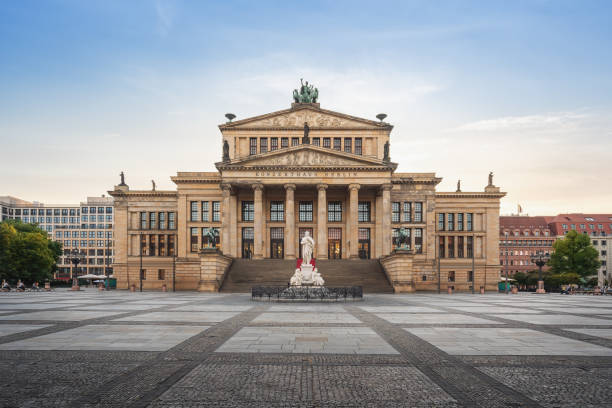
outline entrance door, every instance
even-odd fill
[[[274,228],[270,228],[270,240],[271,244],[270,249],[270,254],[271,258],[276,259],[284,259],[284,228],[280,227],[276,227]]]
[[[301,260],[302,256],[302,245],[300,244],[302,239],[304,236],[306,231],[308,231],[310,235],[314,240],[313,232],[313,228],[299,228],[299,239],[298,243],[299,251],[299,257]],[[314,256],[316,254],[313,254],[313,258]]]
[[[360,259],[370,259],[370,228],[358,228],[358,255]]]
[[[342,255],[342,228],[328,228],[328,259],[341,259]]]
[[[242,258],[251,259],[253,255],[254,251],[254,229],[251,227],[243,227],[242,230]]]

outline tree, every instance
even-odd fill
[[[582,277],[588,277],[596,274],[600,264],[598,257],[598,252],[592,245],[589,236],[585,234],[579,234],[573,230],[568,232],[564,239],[557,240],[553,245],[554,251],[548,263],[551,273],[556,274],[575,273]]]
[[[516,272],[513,276],[513,277],[519,286],[526,286],[527,284],[528,277],[525,273],[521,272]]]
[[[51,278],[56,268],[56,264],[62,251],[61,244],[48,239],[47,232],[32,224],[25,224],[18,220],[7,220],[0,223],[0,278],[10,280],[20,279],[27,282],[40,281]]]

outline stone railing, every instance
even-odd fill
[[[380,259],[381,264],[386,275],[389,281],[392,285],[395,293],[415,292],[415,289],[413,271],[413,253],[409,250],[397,249],[387,256]]]
[[[224,255],[217,248],[203,248],[200,252],[200,279],[198,287],[198,291],[207,292],[218,292],[222,284],[226,274],[233,261],[232,258]]]

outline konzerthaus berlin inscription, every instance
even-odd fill
[[[375,121],[323,109],[304,87],[294,92],[294,101],[289,109],[234,121],[234,115],[228,114],[229,121],[220,125],[222,160],[216,164],[217,172],[179,172],[171,178],[176,185],[176,191],[132,190],[123,181],[109,192],[115,199],[116,212],[115,229],[116,250],[114,269],[119,289],[142,285],[143,289],[169,289],[218,291],[236,268],[265,263],[268,275],[275,273],[275,259],[279,259],[279,273],[291,272],[286,263],[300,257],[299,241],[308,231],[315,239],[314,257],[317,261],[334,260],[335,269],[359,265],[346,259],[363,260],[363,265],[373,265],[378,259],[394,291],[445,290],[451,286],[458,290],[496,289],[499,275],[498,243],[499,229],[499,201],[505,194],[495,187],[490,173],[488,184],[479,192],[448,192],[435,191],[441,179],[433,173],[396,172],[397,164],[390,158],[390,134],[393,128],[382,115]]]

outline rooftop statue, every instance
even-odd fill
[[[318,96],[318,89],[313,86],[308,84],[308,81],[304,81],[300,78],[301,84],[300,90],[294,89],[293,93],[294,103],[316,103]]]

